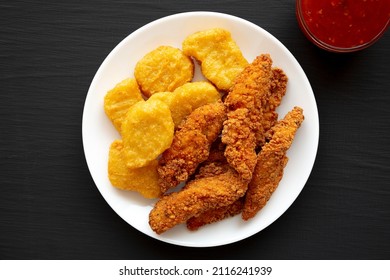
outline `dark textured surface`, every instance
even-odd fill
[[[390,136],[388,132],[390,128],[390,74],[390,32],[371,48],[355,54],[339,55],[324,52],[311,45],[300,32],[294,15],[294,1],[159,1],[4,1],[0,3],[0,84],[1,88],[0,119],[1,137],[0,144],[0,259],[209,259],[390,259]],[[320,141],[317,159],[312,173],[302,193],[285,214],[268,228],[249,238],[234,244],[212,248],[185,248],[159,242],[135,230],[116,215],[100,195],[91,178],[84,158],[81,136],[81,121],[84,102],[89,85],[100,64],[113,47],[130,33],[148,22],[170,14],[196,10],[220,11],[242,17],[259,25],[274,35],[293,53],[304,69],[312,85],[317,100],[320,117]]]

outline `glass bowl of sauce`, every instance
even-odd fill
[[[357,51],[366,48],[376,42],[386,31],[389,26],[390,20],[390,0],[296,0],[296,14],[299,25],[306,37],[316,45],[321,48],[329,51],[341,53]]]

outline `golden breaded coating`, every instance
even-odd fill
[[[197,179],[199,177],[204,177],[208,176],[207,171],[206,173],[207,168],[206,167],[211,163],[223,165],[227,164],[227,162],[225,156],[224,157],[225,146],[226,145],[221,142],[221,138],[219,135],[218,137],[211,145],[210,151],[207,160],[201,163],[198,169],[199,169],[196,175]],[[215,175],[215,170],[211,169],[212,172],[211,175]]]
[[[187,83],[179,87],[172,92],[167,92],[157,93],[153,95],[150,99],[158,99],[166,103],[171,110],[172,118],[175,124],[176,129],[184,119],[193,111],[197,108],[204,105],[215,102],[221,99],[221,95],[213,85],[208,82],[190,82],[192,83]]]
[[[295,107],[288,113],[287,113],[284,119],[279,121],[272,129],[273,133],[271,140],[263,146],[258,156],[257,162],[251,182],[249,184],[245,199],[242,215],[243,220],[247,220],[255,216],[266,204],[282,178],[284,168],[287,163],[288,159],[286,155],[287,151],[290,147],[297,131],[304,119],[303,111],[300,107]]]
[[[112,122],[118,132],[121,132],[121,126],[124,119],[129,108],[136,103],[143,100],[141,92],[135,79],[129,78],[124,80],[119,83],[112,89],[107,93],[104,99],[104,108],[105,112],[108,117]]]
[[[194,73],[194,65],[192,59],[185,55],[180,49],[169,46],[161,46],[156,49],[146,54],[136,65],[134,72],[135,77],[140,87],[143,94],[148,97],[158,92],[171,91],[184,84],[192,80]]]
[[[139,193],[146,198],[157,198],[161,194],[158,182],[158,175],[157,170],[158,160],[153,160],[147,165],[143,167],[132,169],[127,167],[123,152],[124,148],[122,140],[115,140],[111,145],[109,150],[108,171],[109,180],[114,187],[124,190],[140,192]]]
[[[216,86],[220,90],[228,91],[231,87],[235,78],[244,68],[248,63],[242,54],[241,50],[233,39],[230,32],[221,28],[212,28],[189,35],[182,43],[183,52],[187,55],[195,58],[200,62],[203,75]]]
[[[192,231],[198,230],[202,226],[220,221],[227,218],[232,217],[241,213],[243,206],[243,201],[242,197],[229,205],[214,209],[211,209],[207,211],[202,213],[198,216],[190,218],[187,222],[187,228]]]
[[[124,146],[124,151],[127,167],[132,168],[136,168],[144,166],[156,158],[171,145],[174,133],[174,125],[169,108],[165,103],[159,100],[149,100],[147,101],[142,101],[135,104],[130,108],[122,125],[122,134]]]
[[[213,208],[187,220],[187,228],[190,230],[196,230],[200,227],[207,224],[213,223],[238,214],[241,213],[243,205],[243,197],[240,197],[239,199],[231,204],[217,208]],[[213,177],[227,172],[230,167],[227,163],[224,153],[225,145],[220,141],[219,137],[212,145],[208,159],[200,165],[198,172],[195,176],[196,179],[204,178],[209,177]]]
[[[244,195],[248,185],[242,181],[235,170],[227,166],[227,171],[221,174],[215,176],[197,179],[190,182],[180,191],[164,195],[155,205],[149,215],[149,223],[152,229],[158,234],[162,233],[179,224],[184,223],[190,218],[199,215],[204,212],[214,208],[219,208],[231,204]]]
[[[169,107],[171,100],[173,96],[173,92],[157,92],[159,93],[155,93],[150,97],[146,100],[154,100],[156,99],[161,101],[165,103]]]
[[[287,86],[288,78],[282,69],[278,68],[273,68],[272,71],[271,90],[271,94],[264,107],[263,108],[263,116],[262,125],[263,127],[262,132],[266,133],[257,133],[256,137],[258,141],[258,145],[261,146],[265,143],[266,139],[269,139],[270,135],[267,135],[271,127],[275,125],[278,119],[278,115],[276,109],[281,103],[282,99],[286,92]]]
[[[222,135],[222,142],[226,144],[225,155],[229,163],[240,175],[244,179],[249,181],[251,179],[253,170],[256,164],[256,157],[257,137],[264,134],[262,124],[262,109],[266,103],[270,95],[272,72],[272,61],[269,55],[260,55],[250,64],[245,69],[236,79],[234,85],[225,100],[225,104],[228,111],[227,115],[228,119],[225,121]]]
[[[225,108],[221,100],[218,102],[207,104],[194,110],[183,123],[179,127],[175,134],[170,148],[165,151],[159,161],[158,172],[160,176],[160,183],[161,191],[164,193],[169,189],[174,187],[181,182],[186,181],[195,171],[199,164],[208,158],[211,145],[216,139],[222,130],[223,123],[226,118]]]

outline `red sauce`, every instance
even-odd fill
[[[377,38],[380,34],[386,30],[390,20],[390,0],[301,0],[301,12],[300,16],[306,24],[306,27],[311,34],[313,36],[324,43],[339,48],[348,48],[360,46],[368,43]]]

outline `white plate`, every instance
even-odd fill
[[[304,72],[292,54],[273,36],[258,26],[243,19],[225,14],[209,12],[190,12],[169,16],[150,23],[132,33],[116,46],[104,61],[98,70],[90,86],[85,103],[82,124],[82,133],[84,149],[87,163],[93,179],[103,197],[116,213],[132,226],[145,234],[162,241],[183,246],[200,247],[216,246],[235,242],[248,237],[264,229],[284,213],[298,196],[307,181],[313,166],[317,151],[319,136],[319,121],[316,103],[310,84]],[[283,179],[266,206],[259,212],[255,218],[245,222],[238,216],[204,227],[195,232],[188,231],[184,225],[180,225],[161,235],[155,234],[150,228],[148,222],[148,215],[155,201],[146,199],[135,193],[118,190],[110,185],[107,172],[108,150],[112,141],[120,137],[104,113],[103,102],[106,92],[122,80],[133,75],[133,70],[137,61],[150,51],[161,45],[168,45],[180,47],[184,38],[194,32],[213,27],[220,27],[229,30],[246,58],[251,61],[258,55],[262,53],[270,53],[275,65],[282,68],[289,78],[287,92],[278,110],[280,118],[296,105],[304,109],[305,120],[298,131],[292,146],[288,151],[289,161],[286,167]]]

